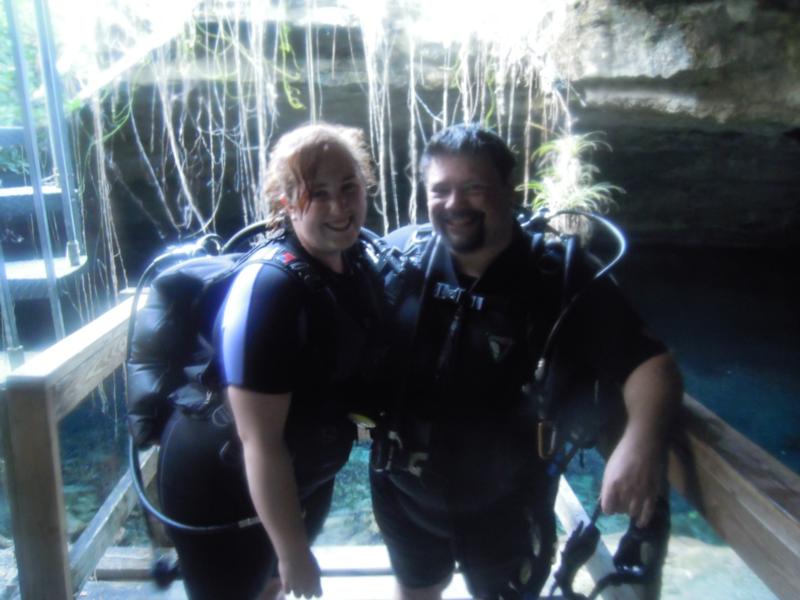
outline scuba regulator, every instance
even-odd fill
[[[601,535],[596,523],[601,513],[601,508],[599,502],[588,522],[581,522],[569,537],[561,554],[561,562],[553,577],[553,582],[548,598],[552,598],[557,588],[561,588],[564,600],[595,600],[607,587],[623,585],[639,585],[652,583],[658,581],[667,551],[670,523],[669,507],[665,499],[660,499],[656,511],[648,525],[639,528],[632,521],[628,530],[620,540],[618,548],[613,557],[614,570],[599,579],[588,596],[573,590],[574,579],[578,571],[593,555],[599,543]]]
[[[557,395],[552,389],[553,367],[556,355],[557,342],[567,320],[586,293],[598,282],[609,275],[625,254],[627,245],[624,235],[611,221],[593,213],[577,210],[562,210],[551,214],[544,208],[526,220],[520,219],[522,228],[532,236],[532,248],[534,255],[541,255],[546,236],[557,238],[563,249],[560,310],[547,335],[539,357],[535,365],[530,383],[526,385],[523,391],[529,399],[537,418],[537,447],[540,459],[551,460],[564,442],[559,443],[559,432],[556,425],[558,416]],[[576,263],[580,248],[580,239],[577,235],[560,233],[550,225],[556,217],[579,217],[585,219],[609,233],[616,246],[614,254],[605,264],[598,262],[598,268],[587,281],[577,281]],[[584,434],[576,433],[570,436],[573,443],[573,454],[567,455],[561,470],[565,467],[578,447],[586,445]],[[594,393],[599,393],[596,385]]]

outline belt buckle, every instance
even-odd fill
[[[426,452],[417,451],[410,454],[408,460],[407,471],[411,474],[417,477],[422,477],[422,464],[428,460],[429,454]]]
[[[402,452],[403,448],[403,444],[402,439],[396,431],[391,430],[386,433],[385,444],[379,443],[377,446],[378,451],[375,459],[370,461],[370,465],[373,470],[378,473],[390,472],[394,466],[395,458],[398,452]]]

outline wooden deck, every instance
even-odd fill
[[[313,549],[323,572],[322,584],[324,600],[391,600],[394,588],[394,579],[391,573],[386,549],[381,546],[326,546]],[[99,562],[92,576],[75,597],[84,600],[139,600],[145,598],[156,600],[187,600],[187,596],[180,579],[166,589],[160,589],[149,579],[149,570],[153,555],[152,549],[137,547],[110,547]],[[470,597],[461,574],[457,574],[442,596],[447,600],[469,600]],[[9,562],[14,559],[6,553],[5,557],[0,553],[0,570],[9,568]],[[0,598],[13,597],[13,591],[9,589],[6,595],[0,590]],[[174,557],[174,552],[168,551],[164,555]]]
[[[333,600],[389,600],[392,596],[394,583],[386,550],[383,546],[326,546],[314,548],[314,552],[323,572],[323,598]],[[84,586],[79,597],[89,600],[147,598],[170,600],[183,600],[187,597],[179,580],[166,590],[159,590],[149,579],[148,572],[152,558],[152,550],[143,548],[112,548],[108,550],[95,571],[95,580],[90,580]],[[443,596],[449,600],[466,600],[470,597],[460,575],[455,577]]]
[[[187,596],[182,586],[178,582],[166,590],[159,590],[150,582],[117,582],[89,581],[77,596],[78,600],[140,600],[144,599],[163,600],[187,600]],[[389,576],[363,576],[361,577],[322,577],[323,600],[392,600],[393,578]],[[469,596],[459,578],[445,592],[443,598],[447,600],[470,600]],[[560,600],[562,596],[555,596],[553,600]],[[459,592],[459,588],[465,591]]]

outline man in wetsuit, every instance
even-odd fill
[[[399,600],[438,600],[458,562],[473,597],[487,600],[537,597],[549,573],[556,541],[553,507],[557,479],[548,459],[541,420],[532,401],[532,375],[563,306],[564,259],[557,247],[538,246],[516,222],[512,180],[514,157],[501,138],[474,125],[457,125],[439,132],[427,145],[420,164],[432,228],[405,228],[389,236],[388,242],[406,251],[415,267],[389,294],[394,294],[398,375],[397,395],[384,431],[375,438],[371,476],[374,509],[398,580]],[[637,525],[645,526],[652,519],[663,485],[668,429],[681,397],[681,383],[677,368],[661,343],[644,334],[643,325],[609,278],[589,284],[562,324],[553,353],[557,375],[542,383],[551,396],[568,384],[573,373],[588,373],[621,389],[624,428],[609,457],[603,477],[601,504],[605,513],[626,512]],[[592,261],[580,256],[575,271],[588,282]]]

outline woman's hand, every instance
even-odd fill
[[[297,551],[285,558],[279,558],[278,569],[285,595],[293,594],[297,597],[309,598],[322,596],[319,565],[309,548]]]

